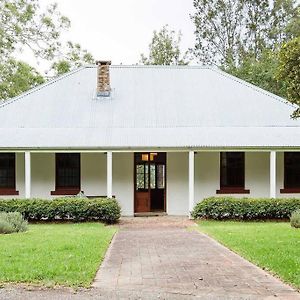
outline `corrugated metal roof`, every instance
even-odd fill
[[[177,66],[170,67],[160,66],[110,66],[112,94],[110,99],[96,99],[96,66],[87,66],[71,72],[0,105],[0,148],[97,148],[186,147],[300,147],[300,121],[289,119],[294,107],[283,99],[216,69],[203,67]]]

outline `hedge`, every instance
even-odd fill
[[[192,213],[193,218],[203,218],[221,220],[228,219],[251,220],[278,219],[288,219],[295,210],[300,209],[300,198],[282,198],[278,199],[266,198],[245,198],[223,197],[211,197],[205,199],[197,204]]]
[[[18,199],[0,200],[0,211],[7,212],[20,212],[26,220],[37,221],[70,220],[79,221],[98,220],[107,223],[115,223],[120,217],[121,209],[119,204],[115,199],[103,198],[88,199],[76,197],[66,197],[64,198],[56,198],[52,200],[42,199]]]

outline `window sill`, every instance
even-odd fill
[[[19,195],[19,191],[17,191],[14,189],[0,189],[0,195]]]
[[[282,188],[284,189],[280,189],[280,193],[300,193],[300,188]]]
[[[76,189],[60,188],[58,189],[54,190],[56,191],[51,191],[51,195],[71,195],[73,196],[79,194],[81,192],[80,189]]]
[[[219,194],[250,194],[250,190],[249,189],[241,188],[236,188],[232,187],[234,188],[222,188],[218,190],[216,190],[216,193]]]

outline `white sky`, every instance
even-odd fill
[[[194,12],[192,4],[193,0],[84,0],[54,0],[58,5],[59,11],[71,20],[71,28],[65,38],[74,42],[78,42],[86,49],[91,52],[96,60],[103,59],[111,59],[113,64],[133,64],[139,62],[141,53],[148,54],[148,46],[151,40],[153,34],[153,30],[160,30],[164,24],[169,24],[170,29],[181,30],[182,34],[182,48],[185,50],[194,45],[194,27],[189,15]],[[53,0],[39,0],[42,6],[53,3]]]

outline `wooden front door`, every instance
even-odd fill
[[[166,211],[166,153],[135,153],[134,164],[134,208],[136,213],[161,211],[162,212]]]

